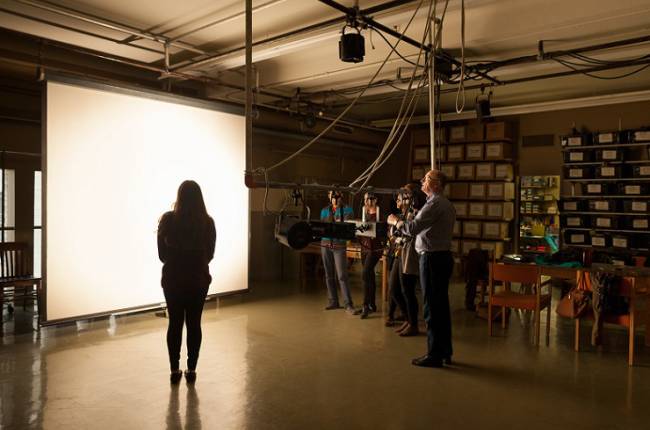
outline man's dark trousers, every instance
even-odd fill
[[[425,252],[419,256],[420,281],[423,292],[423,312],[427,329],[428,355],[434,358],[446,358],[452,356],[451,325],[451,319],[448,293],[449,281],[452,273],[454,261],[451,252],[447,251]]]

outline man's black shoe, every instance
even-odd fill
[[[338,304],[331,304],[327,306],[326,305],[325,310],[330,310],[341,309],[341,306]]]
[[[422,367],[439,368],[443,367],[443,363],[442,359],[428,356],[428,355],[412,359],[412,364],[416,366]]]
[[[447,356],[443,358],[443,363],[446,365],[451,365],[453,364],[451,356]]]

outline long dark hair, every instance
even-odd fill
[[[201,242],[211,220],[206,208],[200,186],[194,180],[186,180],[180,184],[177,193],[177,197],[173,209],[174,219],[178,233],[181,233],[179,239],[186,246],[191,246]]]

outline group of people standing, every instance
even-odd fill
[[[423,292],[423,310],[427,331],[427,354],[412,360],[413,365],[428,367],[438,367],[451,363],[452,349],[448,288],[453,266],[453,259],[450,251],[455,212],[452,205],[443,194],[446,179],[442,171],[430,170],[422,180],[420,189],[412,183],[401,189],[397,199],[397,212],[388,216],[387,221],[391,228],[389,253],[392,263],[390,275],[391,301],[388,312],[387,325],[395,325],[395,310],[399,307],[405,319],[397,331],[402,336],[418,335],[418,303],[415,292],[418,276]],[[169,319],[167,342],[172,384],[178,384],[184,375],[179,366],[183,325],[187,327],[187,368],[184,374],[188,383],[194,383],[202,335],[200,322],[203,306],[211,280],[208,266],[215,253],[216,231],[214,221],[208,214],[199,185],[193,181],[185,181],[179,187],[174,209],[161,216],[158,228],[158,253],[163,265],[161,282],[166,300]],[[321,242],[328,296],[327,310],[340,309],[341,305],[336,286],[338,280],[343,297],[343,306],[348,313],[366,318],[378,309],[375,302],[376,289],[375,267],[384,252],[385,244],[376,238],[362,238],[364,301],[361,309],[355,309],[348,284],[346,240],[323,237]],[[338,222],[353,218],[352,208],[342,205],[342,194],[335,190],[328,193],[329,205],[320,212],[321,221]],[[376,221],[379,213],[376,196],[368,192],[364,196],[365,221]]]
[[[388,254],[391,264],[389,282],[390,298],[386,326],[397,325],[396,310],[400,309],[403,321],[396,331],[400,336],[414,336],[419,333],[418,322],[419,305],[415,291],[418,278],[423,292],[423,310],[427,331],[427,353],[412,360],[412,364],[424,367],[440,367],[444,364],[450,364],[452,355],[451,322],[448,293],[449,282],[453,268],[453,258],[450,250],[455,214],[454,205],[442,194],[446,183],[446,176],[438,170],[429,170],[422,180],[420,189],[414,184],[408,184],[401,189],[397,198],[397,212],[388,216],[387,221],[391,227]],[[362,309],[355,309],[348,284],[346,241],[324,237],[321,242],[321,251],[325,274],[328,296],[327,311],[341,308],[336,286],[338,280],[344,302],[343,306],[348,314],[359,315],[364,319],[377,310],[375,299],[376,286],[374,270],[384,251],[385,244],[374,238],[360,238],[363,266],[364,303]],[[344,221],[353,217],[352,208],[343,204],[341,192],[331,190],[328,194],[329,205],[321,210],[320,220],[329,222]],[[364,196],[365,221],[377,221],[377,198],[367,192]]]

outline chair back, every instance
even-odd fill
[[[0,243],[0,279],[13,278],[31,277],[33,268],[31,262],[28,244],[23,242],[7,242],[5,243]]]
[[[524,284],[538,284],[540,277],[540,271],[538,266],[532,265],[516,265],[500,264],[494,262],[490,264],[490,276],[492,281],[513,282]]]

